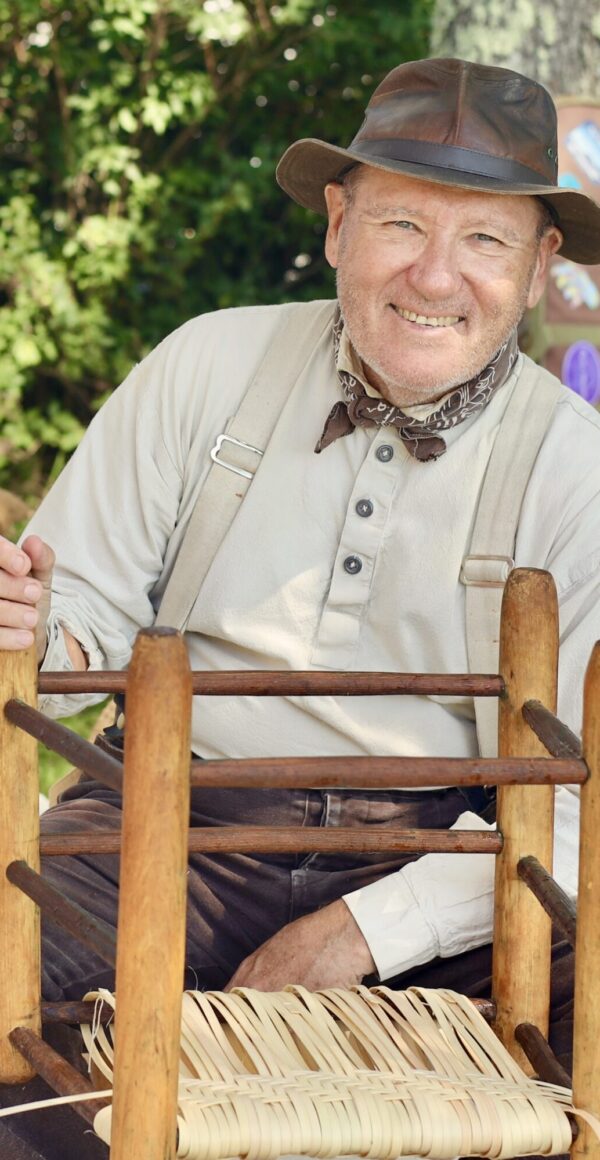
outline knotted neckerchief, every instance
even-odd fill
[[[374,426],[393,427],[411,455],[422,462],[436,459],[446,452],[446,441],[435,432],[454,427],[485,407],[493,394],[507,379],[517,358],[517,333],[515,329],[484,369],[469,381],[457,387],[441,405],[422,421],[408,415],[384,399],[368,395],[362,383],[351,372],[337,369],[345,401],[337,402],[328,415],[323,432],[314,451],[319,453],[338,438],[352,433],[357,426]],[[338,307],[333,326],[334,351],[336,366],[344,323]]]

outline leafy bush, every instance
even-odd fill
[[[0,0],[0,185],[0,484],[31,498],[42,493],[76,445],[87,422],[109,392],[159,339],[190,316],[216,307],[330,294],[332,282],[322,258],[323,222],[289,202],[273,182],[276,162],[288,143],[300,136],[320,136],[346,145],[358,127],[368,93],[391,66],[426,53],[429,5],[407,0],[393,6],[378,0],[324,6],[311,0],[288,0],[270,7],[260,0],[73,0],[67,5],[53,0]]]
[[[70,771],[73,767],[72,763],[61,757],[41,744],[38,747],[39,771],[39,783],[41,792],[47,795],[52,785]],[[79,714],[63,719],[63,723],[80,736],[89,739],[94,732],[96,722],[102,711],[103,706],[95,705],[82,710]]]

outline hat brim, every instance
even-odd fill
[[[359,152],[335,146],[318,139],[303,139],[290,146],[281,159],[276,171],[276,179],[283,190],[302,206],[322,214],[327,212],[324,191],[325,185],[336,180],[341,172],[353,163],[366,164],[377,169],[406,175],[419,180],[471,190],[507,195],[516,194],[540,197],[553,206],[558,218],[557,223],[563,234],[563,241],[559,251],[563,256],[582,264],[600,264],[600,206],[583,192],[559,187],[521,182],[506,182],[475,173],[371,155],[367,158]]]

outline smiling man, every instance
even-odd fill
[[[516,400],[527,400],[517,442],[527,441],[537,422],[535,398],[550,391],[554,406],[520,506],[512,557],[517,565],[550,569],[558,585],[561,615],[560,716],[580,729],[582,676],[593,641],[600,636],[600,415],[519,354],[516,331],[525,308],[539,301],[553,252],[583,263],[600,262],[600,208],[583,194],[557,187],[555,106],[542,87],[515,73],[453,59],[403,63],[384,79],[369,103],[364,123],[348,149],[309,138],[290,147],[277,170],[281,186],[303,206],[329,216],[325,255],[337,274],[338,301],[221,311],[190,322],[164,341],[110,398],[35,518],[20,547],[0,543],[0,645],[20,649],[36,638],[44,668],[125,668],[137,629],[173,615],[172,584],[189,543],[213,527],[219,487],[239,469],[254,477],[230,527],[215,537],[212,564],[200,580],[201,549],[186,572],[182,617],[194,669],[333,669],[460,672],[468,670],[463,567],[491,454]],[[349,985],[368,975],[434,978],[483,994],[488,970],[493,869],[483,855],[287,857],[197,857],[190,858],[187,960],[201,985]],[[471,698],[216,698],[194,709],[193,750],[202,757],[331,754],[477,755],[477,727]],[[481,790],[275,792],[195,789],[191,824],[433,826],[472,825],[490,804]],[[78,996],[91,985],[110,982],[102,963],[48,923],[44,932],[44,984],[47,997]],[[62,890],[115,924],[119,865],[108,858],[59,859],[45,871]],[[84,780],[41,820],[45,833],[120,826],[119,797]],[[566,889],[573,890],[578,801],[564,790],[557,794],[557,865]],[[555,990],[555,1042],[567,1058],[571,959],[563,954]],[[261,443],[256,431],[269,407],[277,414]],[[73,712],[76,704],[64,699],[45,705],[57,714]]]
[[[515,331],[526,308],[536,305],[545,285],[549,257],[560,246],[561,234],[549,222],[549,211],[538,201],[521,195],[508,200],[502,196],[448,188],[364,166],[353,169],[342,185],[331,183],[324,188],[329,218],[325,255],[337,272],[338,301],[353,349],[359,354],[368,381],[396,406],[434,401],[480,372]]]

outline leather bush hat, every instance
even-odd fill
[[[510,70],[453,59],[429,59],[401,64],[389,73],[371,96],[362,126],[347,149],[311,138],[298,141],[285,152],[277,169],[277,181],[290,196],[306,208],[325,213],[324,187],[357,163],[435,183],[499,194],[520,194],[540,197],[552,207],[556,221],[564,236],[561,253],[572,260],[588,264],[600,262],[600,206],[583,193],[558,187],[556,110],[548,91],[536,82]]]

